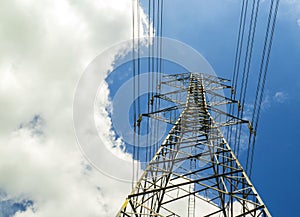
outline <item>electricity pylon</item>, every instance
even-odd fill
[[[171,92],[157,94],[155,97],[177,104],[174,106],[142,115],[172,124],[171,130],[150,162],[133,190],[128,196],[117,215],[119,217],[131,216],[136,217],[153,216],[168,217],[187,216],[191,217],[210,216],[238,217],[243,216],[271,216],[230,146],[225,139],[222,132],[223,127],[238,124],[248,123],[248,122],[228,114],[222,110],[219,106],[237,102],[218,93],[218,91],[231,86],[225,84],[228,80],[200,73],[185,73],[165,76],[160,85],[166,85],[173,88]],[[181,111],[176,121],[160,114],[170,113],[175,110]]]

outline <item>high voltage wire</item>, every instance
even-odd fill
[[[137,14],[138,34],[138,42],[137,40],[138,52],[138,90],[137,98],[138,106],[138,122],[140,122],[141,107],[140,102],[140,81],[141,68],[140,53],[140,35],[141,25],[140,8],[140,0],[137,0],[136,3],[137,10]],[[138,128],[138,139],[137,156],[137,160],[139,163],[140,159],[140,127],[138,123],[137,122]],[[138,178],[139,169],[139,165],[137,163],[136,172],[136,177]]]
[[[159,40],[159,56],[158,54],[159,62],[158,71],[159,75],[158,82],[159,85],[157,91],[159,95],[161,93],[161,89],[162,73],[162,45],[163,39],[162,41],[163,31],[163,1],[165,0],[158,0],[158,4],[160,8],[160,29],[158,38]],[[158,98],[158,109],[159,109],[161,105],[160,104],[160,98]],[[159,147],[157,142],[157,151]],[[159,129],[159,124],[158,127]]]
[[[248,34],[247,46],[246,51],[246,55],[244,61],[244,67],[242,79],[242,83],[240,93],[240,98],[239,100],[241,104],[241,107],[240,118],[243,118],[245,103],[246,95],[247,91],[249,74],[251,66],[252,54],[256,29],[258,13],[259,11],[260,1],[253,0],[253,2],[250,21],[250,28]],[[238,136],[237,143],[236,148],[237,146],[237,156],[239,155],[240,145],[242,131],[242,127],[240,124],[237,133],[238,131]]]
[[[239,99],[238,112],[237,116],[240,118],[242,118],[243,112],[243,102],[241,105],[243,93],[244,91],[244,87],[246,87],[247,83],[245,86],[245,71],[246,73],[245,67],[245,63],[244,64],[244,69],[241,80],[240,94]],[[235,129],[234,150],[238,156],[239,144],[240,136],[240,134],[242,125],[240,124],[241,125],[237,125]],[[243,40],[240,44],[239,57],[237,61],[236,81],[238,78],[241,62],[241,58],[243,51],[242,47],[243,45]],[[242,41],[243,39],[244,38],[246,19],[247,18],[246,16],[248,8],[248,0],[246,2],[246,7],[244,15],[243,32],[242,37]],[[253,14],[254,9],[254,5],[253,4],[251,16],[250,25],[248,33],[248,36],[251,35],[252,28]],[[248,61],[247,60],[247,58],[249,47],[250,38],[248,37],[246,50],[246,54],[244,62]],[[237,87],[237,81],[236,83],[236,89]],[[255,3],[255,0],[252,1]]]
[[[160,76],[161,72],[160,73],[159,68],[161,60],[159,54],[160,56],[161,44],[160,46],[161,28],[160,29],[161,21],[161,7],[160,0],[157,0],[157,15],[156,13],[157,18],[157,22],[156,26],[157,30],[156,39],[156,77],[156,83],[155,85],[156,89],[155,91],[157,96],[159,90],[158,89]],[[155,128],[156,130],[154,135],[156,143],[156,150],[158,150],[158,143],[157,139],[159,130],[160,123],[157,119],[156,122]],[[161,100],[158,98],[156,98],[156,111],[159,110],[160,105],[159,101]]]
[[[155,86],[154,82],[155,78],[155,74],[151,72],[153,72],[155,67],[155,60],[154,55],[155,53],[154,40],[153,40],[155,35],[155,1],[152,1],[152,36],[153,38],[151,38],[152,44],[151,48],[152,52],[152,59],[151,57],[152,64],[152,68],[150,72],[152,75],[152,79],[151,81],[152,85],[151,92],[151,101],[150,99],[151,105],[151,112],[155,111],[154,110],[154,94]],[[155,151],[152,146],[152,142],[153,143],[155,139],[154,134],[154,130],[153,125],[155,124],[155,120],[151,119],[151,127],[152,125],[150,132],[150,143],[151,148],[150,159]],[[147,27],[150,28],[150,27],[151,26]],[[149,48],[150,50],[150,47]]]
[[[239,27],[238,34],[238,38],[237,42],[235,58],[233,75],[232,79],[233,85],[232,83],[233,88],[231,92],[231,98],[233,97],[234,101],[236,98],[236,93],[238,82],[238,67],[239,61],[241,57],[241,53],[243,42],[245,28],[245,24],[247,11],[248,0],[247,1],[245,6],[245,1],[242,1],[242,7],[240,17]],[[227,134],[227,139],[228,141],[232,141],[232,133],[233,127],[231,126]],[[235,112],[235,108],[234,106],[230,104],[229,112],[230,114],[234,114]],[[236,148],[234,145],[233,150],[235,153]]]
[[[249,168],[251,174],[254,155],[254,151],[256,136],[258,121],[260,113],[264,90],[266,75],[270,57],[269,53],[271,49],[275,25],[279,2],[279,0],[276,3],[275,11],[273,7],[274,1],[272,0],[269,13],[267,29],[260,69],[253,111],[252,115],[252,119],[249,126],[250,131],[246,161],[246,168]],[[244,113],[248,83],[249,74],[251,66],[252,54],[253,49],[259,9],[260,1],[253,0],[252,8],[249,27],[247,45],[245,51],[243,70],[240,87],[240,92],[238,104],[238,116],[242,119]],[[246,17],[248,5],[248,1],[243,1],[242,4],[239,27],[235,61],[234,66],[233,79],[233,90],[231,93],[231,97],[235,100],[236,96],[235,93],[239,84],[239,79],[238,79],[240,72],[241,58],[243,51],[243,42],[246,25]],[[234,152],[239,156],[239,152],[241,140],[242,127],[240,126],[235,127],[234,146]],[[227,132],[227,139],[231,142],[233,127],[231,127]],[[229,107],[229,113],[234,114],[235,107],[231,105]],[[271,35],[269,38],[270,31],[270,26],[272,26]],[[273,15],[273,20],[271,25],[271,18]],[[256,5],[255,14],[254,12],[255,4]],[[268,54],[267,51],[267,46],[268,48]]]
[[[263,62],[264,58],[262,58],[261,68],[260,71],[260,75],[263,71],[263,80],[261,88],[259,101],[258,106],[258,110],[257,112],[255,122],[254,120],[251,121],[255,123],[255,125],[254,130],[257,131],[258,127],[259,120],[262,102],[262,100],[264,95],[264,91],[266,79],[267,77],[268,67],[270,59],[270,55],[273,42],[273,38],[275,29],[276,22],[280,0],[276,0],[276,5],[274,11],[275,12],[272,12],[273,6],[273,0],[270,7],[270,12],[269,16],[268,23],[267,31],[264,44],[264,48],[268,46],[266,63],[265,64],[264,69],[262,68],[263,66]],[[253,138],[251,146],[252,150],[251,153],[249,174],[250,178],[252,174],[252,169],[254,156],[254,152],[256,139],[256,135],[254,135]],[[270,38],[268,43],[268,39],[269,33],[270,23],[269,25],[272,16],[273,16]],[[259,90],[259,86],[257,86],[257,92],[256,96],[259,96],[258,95]],[[265,49],[264,49],[263,56],[265,56]],[[257,97],[256,97],[255,102],[257,101]],[[252,118],[253,119],[254,119],[254,114]],[[254,110],[253,114],[256,111]]]
[[[157,94],[157,90],[155,88],[161,81],[162,59],[162,41],[163,19],[162,21],[163,13],[163,0],[158,0],[156,1],[148,1],[148,28],[147,32],[148,36],[148,86],[147,84],[148,92],[148,99],[147,112],[149,113],[154,111],[154,99]],[[141,103],[140,94],[141,82],[140,78],[142,65],[141,58],[141,44],[140,40],[141,26],[142,26],[141,21],[140,0],[132,0],[132,41],[133,75],[134,79],[133,96],[134,101],[133,102],[134,130],[133,143],[133,176],[132,185],[138,176],[139,165],[134,161],[139,161],[141,156],[140,138],[141,130],[140,132],[141,110]],[[157,120],[147,119],[146,128],[147,137],[146,140],[146,155],[145,153],[146,162],[151,159],[151,158],[158,147],[152,147],[152,143],[155,143],[158,135],[159,123]],[[161,103],[156,103],[155,110]],[[156,28],[158,32],[154,32]],[[150,24],[152,19],[152,25]],[[157,73],[154,73],[155,70]],[[149,127],[154,126],[156,127]]]
[[[275,1],[271,1],[271,2],[268,19],[267,23],[267,27],[265,35],[264,47],[263,49],[261,62],[258,80],[256,91],[256,93],[252,117],[256,117],[257,115],[257,106],[260,107],[259,102],[257,105],[257,102],[259,95],[263,89],[262,88],[263,85],[261,84],[263,73],[263,71],[265,67],[265,60],[267,49],[267,44],[269,39],[269,35],[271,23],[271,21],[273,10],[273,2]],[[253,152],[250,152],[251,147],[251,141],[253,136],[256,137],[256,130],[253,135],[252,137],[252,134],[250,134],[249,139],[247,152],[246,163],[246,172],[249,168],[249,157],[250,159],[253,158],[249,155]],[[252,118],[252,125],[254,122],[254,118]]]
[[[243,119],[247,98],[247,94],[249,75],[252,64],[253,49],[255,40],[256,26],[257,28],[259,10],[260,4],[260,0],[252,0],[251,14],[249,19],[249,24],[247,23],[249,3],[249,0],[244,0],[242,3],[238,32],[233,74],[232,79],[233,83],[232,85],[231,98],[236,102],[237,92],[239,88],[238,107],[236,112],[235,110],[236,106],[230,105],[229,108],[229,113],[233,115],[236,113],[239,118]],[[246,155],[246,168],[249,169],[251,174],[256,136],[258,122],[263,96],[266,75],[270,57],[268,53],[271,49],[279,1],[277,0],[275,9],[274,8],[274,3],[276,0],[271,0],[265,39],[259,75],[257,83],[255,100],[252,115],[252,119],[249,123],[249,129],[250,133],[249,138],[248,147]],[[241,123],[240,125],[232,126],[227,130],[227,140],[233,143],[233,150],[238,157],[239,154],[243,129]],[[245,41],[245,34],[247,30],[248,36]],[[271,34],[270,31],[271,25],[272,27]]]
[[[136,152],[135,147],[136,142],[135,140],[136,134],[135,136],[136,128],[136,105],[135,98],[136,94],[135,85],[135,74],[136,76],[135,67],[135,5],[134,0],[132,0],[132,58],[133,66],[132,64],[133,70],[133,77],[134,81],[133,90],[133,110],[134,124],[133,143],[133,152],[132,171],[132,187],[134,187],[135,175],[134,177],[135,171],[135,156]]]
[[[261,0],[252,0],[251,14],[248,20],[249,0],[243,0],[242,5],[239,23],[234,65],[233,69],[231,98],[234,102],[238,102],[238,107],[229,104],[229,114],[234,115],[237,111],[237,116],[242,119],[244,115],[247,98],[247,93],[249,80],[249,76],[252,64],[253,49],[255,44],[255,37]],[[153,1],[148,1],[148,70],[148,92],[147,97],[148,99],[147,112],[150,113],[160,108],[160,99],[155,96],[160,93],[160,83],[162,80],[162,58],[163,8],[164,0]],[[252,114],[252,119],[249,125],[250,132],[246,157],[246,170],[249,170],[251,175],[254,154],[254,150],[259,119],[267,74],[267,69],[269,64],[270,54],[278,9],[279,0],[270,0],[271,2],[265,39],[256,91],[254,107]],[[133,25],[133,76],[138,76],[134,80],[133,97],[138,99],[133,102],[134,124],[134,131],[138,127],[138,140],[134,134],[133,158],[140,161],[140,126],[136,126],[141,114],[140,87],[141,83],[140,78],[142,64],[140,58],[140,53],[141,45],[140,41],[141,23],[140,0],[134,0],[133,1],[132,13]],[[146,144],[146,161],[147,163],[158,149],[158,146],[151,145],[157,143],[159,124],[159,120],[147,119],[146,130],[147,135]],[[228,127],[227,136],[227,140],[233,144],[233,150],[238,157],[240,150],[243,129],[241,123],[235,127]],[[133,161],[133,169],[138,177],[138,168]],[[137,28],[137,43],[135,34]],[[134,6],[134,1],[136,1],[136,6]],[[236,93],[239,88],[239,94]],[[275,10],[274,3],[276,1]],[[135,53],[137,49],[137,56]]]
[[[146,131],[147,135],[146,144],[146,151],[145,155],[141,155],[141,131],[140,127],[141,117],[141,74],[145,61],[141,61],[141,49],[140,34],[142,30],[140,0],[132,0],[132,24],[133,28],[132,33],[132,55],[133,59],[132,62],[134,82],[133,93],[133,106],[134,132],[133,139],[132,188],[138,176],[139,170],[139,162],[144,156],[147,162],[151,160],[158,148],[159,121],[157,119],[147,118]],[[260,4],[260,0],[252,0],[252,7],[248,27],[247,19],[249,0],[244,0],[242,3],[239,26],[232,80],[233,81],[231,95],[234,103],[238,99],[237,117],[242,119],[244,114],[245,105],[247,97],[248,82],[252,61],[253,51]],[[147,60],[148,74],[148,92],[147,96],[148,100],[147,109],[148,114],[160,110],[160,98],[156,97],[161,93],[162,69],[163,65],[162,56],[163,42],[162,38],[163,32],[163,14],[164,0],[148,1],[148,56]],[[251,124],[246,161],[246,172],[248,169],[251,177],[256,135],[258,124],[260,115],[266,80],[276,20],[278,10],[279,0],[271,0],[271,4],[269,14],[259,73],[259,78],[257,82],[255,101],[252,116]],[[233,151],[238,157],[240,148],[242,129],[242,125],[240,124],[235,128],[229,126],[227,133],[227,140],[232,143],[234,140],[234,147]],[[236,107],[230,104],[229,109],[229,114],[233,117]],[[230,182],[231,188],[230,193],[235,190],[232,185],[241,183],[237,180]],[[148,200],[143,196],[141,202],[148,205],[153,202]],[[190,157],[190,170],[196,170],[195,166]],[[231,197],[231,215],[233,215],[233,205],[234,201]],[[243,194],[247,194],[245,186],[239,191]],[[143,182],[145,190],[147,186],[147,182]],[[222,139],[218,138],[217,142],[222,143]],[[189,194],[195,190],[189,188]],[[236,92],[239,88],[239,93],[238,97]],[[225,164],[225,158],[223,158],[223,164]],[[221,201],[226,197],[220,197]],[[139,210],[142,212],[142,205]],[[234,162],[230,162],[231,167]],[[189,179],[193,179],[192,174]],[[202,123],[203,126],[208,123]],[[222,172],[225,173],[225,167]],[[274,3],[276,1],[275,10]],[[171,112],[169,117],[171,120]],[[219,190],[226,190],[222,188]]]
[[[150,47],[150,36],[151,38],[150,30],[151,20],[150,22],[151,7],[151,3],[152,2],[148,1],[148,32],[147,30],[148,36],[148,45],[147,43],[148,49],[148,84],[147,88],[148,90],[147,97],[149,102],[151,96],[150,91],[150,71],[150,66],[151,68],[150,61],[150,56],[151,52]],[[149,155],[149,153],[151,153],[151,147],[147,147],[149,146],[147,144],[149,144],[149,118],[147,118],[146,129],[147,139],[146,137],[146,162],[148,162],[148,154],[149,156],[149,159],[151,159],[151,155]],[[150,113],[150,104],[148,101],[147,106],[147,113]],[[149,148],[149,150],[147,149]]]

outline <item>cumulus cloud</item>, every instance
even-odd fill
[[[271,99],[269,98],[271,98],[268,92],[267,92],[264,97],[263,101],[262,102],[262,108],[263,110],[267,110],[270,109],[271,105]]]
[[[276,92],[273,98],[275,102],[280,103],[284,103],[288,98],[288,94],[284,92],[280,91],[278,92]]]
[[[3,156],[1,156],[0,172],[1,176],[0,185],[11,198],[24,198],[33,201],[34,204],[24,212],[18,212],[15,216],[66,216],[70,215],[75,216],[85,216],[90,215],[99,216],[99,209],[105,205],[105,201],[101,200],[102,193],[100,188],[101,182],[97,183],[93,178],[97,175],[84,161],[77,152],[70,152],[69,147],[61,147],[59,140],[52,138],[46,138],[36,133],[39,129],[37,125],[32,126],[30,123],[14,132],[6,139],[1,138],[1,144],[0,149]],[[79,207],[76,211],[72,211],[72,206]],[[100,211],[105,213],[105,210]]]
[[[131,0],[90,1],[46,0],[42,1],[26,0],[3,1],[0,6],[0,77],[0,98],[1,102],[0,113],[0,203],[4,201],[31,201],[26,206],[26,210],[16,210],[15,217],[87,217],[91,216],[108,217],[114,216],[131,188],[130,183],[121,182],[103,175],[93,168],[84,158],[77,147],[77,141],[74,134],[72,114],[73,97],[77,82],[88,63],[103,50],[113,44],[131,38]],[[108,135],[106,142],[114,143],[118,149],[121,141],[115,141],[112,135],[110,119],[104,109],[109,103],[107,86],[102,93],[102,112],[98,117],[103,123],[101,130],[104,135]],[[108,58],[102,73],[112,68],[114,58]],[[105,163],[109,170],[120,169],[112,160]],[[127,159],[131,157],[117,149],[116,153]],[[126,169],[119,172],[126,173]]]
[[[89,165],[78,150],[73,128],[72,111],[73,97],[77,82],[88,63],[103,50],[113,44],[131,38],[131,0],[89,1],[47,0],[43,1],[23,0],[10,1],[6,0],[1,2],[0,13],[0,77],[0,98],[1,102],[0,113],[0,192],[5,192],[0,201],[14,200],[16,201],[29,200],[34,202],[24,211],[19,211],[14,215],[18,217],[36,216],[43,217],[92,216],[109,217],[114,215],[130,190],[130,184],[117,181],[107,177],[98,172]],[[108,58],[103,73],[112,68],[113,58]],[[107,127],[101,129],[111,134],[108,118],[104,117]],[[113,170],[119,169],[113,162],[107,162],[107,167]],[[108,102],[107,92],[103,93],[104,104]],[[119,150],[120,155],[125,154]]]
[[[286,20],[286,18],[291,19],[292,23],[293,22],[297,21],[296,22],[297,25],[300,26],[300,2],[296,0],[285,0],[281,2],[282,12],[287,16],[283,16]]]

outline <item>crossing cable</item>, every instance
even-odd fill
[[[254,121],[256,120],[257,114],[257,109],[259,105],[257,104],[259,104],[258,100],[261,94],[261,90],[262,84],[261,84],[264,71],[263,72],[264,67],[265,59],[266,58],[267,44],[269,38],[269,34],[271,23],[272,12],[273,6],[273,0],[271,2],[271,3],[268,17],[266,33],[265,34],[264,46],[263,48],[261,64],[260,63],[260,68],[258,80],[258,84],[257,85],[255,98],[253,111],[252,116],[252,123],[255,124]],[[250,135],[249,138],[248,144],[248,148],[246,160],[246,171],[248,171],[250,154],[252,152],[250,152],[252,141],[252,135]],[[255,137],[255,133],[253,136]]]
[[[237,117],[240,118],[241,118],[241,103],[240,105],[242,95],[243,95],[244,86],[245,74],[245,70],[244,70],[242,75],[240,91],[238,106]],[[236,81],[235,85],[234,90],[237,90],[238,79],[238,75],[240,70],[241,61],[241,57],[243,52],[243,42],[242,40],[241,48],[239,51],[239,57],[237,63]],[[236,150],[237,150],[238,137],[240,129],[241,129],[241,125],[239,125],[235,128],[234,145],[233,151],[237,154]],[[246,3],[246,12],[244,13],[245,17],[244,18],[243,33],[242,37],[244,38],[245,29],[246,23],[246,16],[248,8],[248,0]],[[249,47],[247,46],[245,60],[247,59],[248,49],[248,48]],[[253,8],[255,7],[252,7],[251,22],[253,19]],[[249,33],[248,36],[251,32],[251,29],[252,25],[250,25],[248,33]],[[249,43],[249,37],[246,44],[248,45]],[[234,111],[234,108],[233,109]]]
[[[156,46],[156,73],[159,73],[159,63],[158,65],[159,60],[158,57],[159,59],[160,43],[160,38],[159,40],[160,32],[160,0],[157,0],[157,15],[156,13],[157,19],[157,25]],[[156,80],[156,85],[158,85],[158,81],[159,77],[157,75]]]
[[[137,95],[138,109],[138,115],[139,115],[138,119],[140,119],[141,112],[140,99],[140,87],[141,83],[140,78],[141,70],[140,53],[140,37],[141,25],[140,8],[140,0],[138,0],[136,1],[137,11],[137,15],[138,33],[137,45],[138,47],[138,91]],[[138,139],[137,156],[137,161],[140,161],[140,125],[139,123],[138,126]],[[139,164],[137,164],[136,177],[138,177],[139,169]],[[137,121],[140,123],[141,119]]]
[[[149,115],[150,111],[150,101],[151,93],[150,95],[151,89],[151,85],[150,81],[151,77],[150,75],[151,65],[151,57],[150,59],[151,51],[150,47],[151,43],[150,41],[151,39],[151,32],[150,34],[151,26],[151,3],[152,2],[148,1],[148,27],[147,31],[148,37],[147,41],[148,53],[148,59],[147,63],[148,69],[147,74],[148,79],[147,84],[147,100],[148,98],[147,107],[147,112]],[[147,118],[146,123],[146,138],[145,157],[145,162],[148,163],[151,159],[151,144],[149,141],[149,127],[150,125],[149,120],[150,122],[149,118]],[[142,199],[145,204],[145,194]],[[149,201],[146,201],[147,205],[149,205]],[[145,181],[144,188],[146,188],[146,183]],[[146,172],[146,179],[148,175]],[[150,148],[149,146],[150,143]]]
[[[150,101],[150,112],[153,112],[154,96],[154,75],[153,70],[154,72],[154,63],[155,65],[154,58],[154,44],[155,26],[155,0],[154,2],[153,0],[151,5],[149,0],[149,7],[151,8],[152,5],[152,29],[151,46],[149,46],[149,47],[151,54],[151,70],[148,72],[151,73],[151,99],[149,99]],[[152,156],[155,151],[153,147],[152,146],[153,140],[154,142],[153,131],[153,123],[154,121],[151,117],[150,122],[150,136],[149,134],[150,139],[149,143],[150,147],[149,159],[151,159]],[[149,18],[150,19],[151,17],[151,13]],[[150,29],[150,26],[149,27]]]
[[[164,0],[161,0],[161,11],[160,9],[161,13],[160,20],[161,21],[160,24],[161,22],[160,27],[160,64],[159,68],[160,76],[159,82],[163,81],[162,80],[162,61],[163,63],[162,59],[163,39],[162,41],[163,33],[163,18]]]
[[[152,2],[148,1],[148,40],[147,44],[148,48],[148,80],[147,95],[148,99],[147,108],[147,112],[149,115],[150,111],[150,101],[151,93],[150,95],[151,89],[150,90],[151,85],[150,80],[151,79],[150,75],[151,59],[150,57],[151,53],[150,47],[151,43],[150,44],[151,37],[150,29],[151,31],[151,3]],[[146,162],[150,161],[151,157],[150,152],[151,154],[151,145],[149,141],[149,118],[147,118],[146,129],[146,150]],[[150,147],[148,147],[149,145]],[[149,159],[148,157],[149,155]]]
[[[157,95],[158,80],[159,78],[158,74],[159,66],[158,61],[159,63],[158,55],[159,57],[159,45],[160,39],[159,41],[160,23],[160,0],[157,0],[157,10],[155,15],[157,20],[156,25],[156,29],[157,29],[155,37],[155,41],[156,45],[155,44],[156,49],[155,56],[155,64],[156,62],[155,71],[155,95]],[[155,151],[158,150],[158,144],[157,140],[158,134],[159,121],[157,120],[155,120],[154,129],[154,135],[155,147]],[[158,108],[158,100],[156,97],[155,102],[155,109],[157,112]]]
[[[153,113],[153,107],[154,91],[153,93],[154,85],[153,81],[154,79],[154,74],[152,73],[154,68],[154,61],[153,56],[154,52],[153,48],[154,25],[155,20],[153,14],[154,13],[153,2],[149,1],[148,10],[149,16],[148,14],[148,18],[149,26],[148,24],[149,31],[148,50],[149,57],[148,60],[148,69],[149,67],[148,76],[148,81],[150,86],[148,89],[149,94],[150,92],[150,96],[148,99],[149,111]],[[148,141],[147,146],[149,146],[149,153],[147,153],[149,156],[148,160],[151,160],[153,149],[152,145],[153,137],[153,119],[150,118],[149,123],[148,130],[149,143]],[[152,18],[152,24],[151,21],[151,16]]]
[[[163,5],[162,0],[157,0],[157,27],[156,44],[157,42],[156,49],[157,47],[156,54],[156,91],[155,89],[156,94],[159,94],[160,92],[160,85],[162,73],[161,71],[162,61],[162,27],[161,29],[162,24],[163,8],[162,10]],[[155,135],[156,141],[156,146],[155,151],[157,151],[159,147],[157,146],[159,145],[158,140],[159,131],[160,125],[160,121],[156,120],[156,124],[155,127],[156,131]],[[156,98],[156,111],[160,109],[160,98]]]
[[[266,81],[269,63],[270,59],[270,55],[273,42],[273,38],[275,29],[277,16],[278,12],[279,4],[280,0],[276,0],[276,4],[273,16],[271,31],[270,39],[269,41],[267,55],[266,63],[264,68],[264,72],[262,85],[260,95],[258,106],[258,109],[255,121],[255,125],[254,130],[257,132],[260,114],[262,101],[264,94],[265,83]],[[252,147],[250,165],[249,172],[249,176],[250,178],[252,174],[252,170],[254,155],[255,145],[256,139],[256,135],[254,135],[253,138],[251,146]],[[272,1],[270,9],[270,14],[272,14],[273,1]],[[267,42],[267,37],[269,33],[267,33],[266,36],[265,41],[265,45]],[[263,69],[262,68],[263,63],[262,61],[260,73]],[[269,23],[270,19],[268,19],[268,31],[269,29]],[[256,95],[258,95],[258,87],[257,90]],[[254,119],[254,114],[252,118]],[[254,100],[257,101],[257,98]]]
[[[163,0],[159,0],[158,5],[159,3],[160,9],[160,23],[159,40],[159,61],[158,74],[159,72],[158,86],[157,91],[159,95],[161,92],[162,73],[162,53],[163,41],[162,39],[163,33],[162,34],[163,29],[163,9],[164,3],[163,5]],[[158,109],[160,109],[160,106],[161,100],[162,99],[158,98]],[[158,125],[157,132],[160,126],[160,122]],[[158,146],[157,149],[158,151]],[[158,136],[158,133],[157,134]]]
[[[242,8],[240,16],[239,26],[238,37],[236,49],[234,68],[233,73],[232,80],[231,97],[229,98],[233,99],[234,93],[234,89],[233,89],[236,73],[236,63],[238,52],[240,41],[241,30],[242,26],[242,22],[244,7],[244,1],[242,1]],[[228,128],[228,130],[226,135],[226,139],[229,143],[229,137],[230,133],[229,133],[231,130],[231,125],[229,130]],[[229,114],[233,114],[232,111],[233,104],[229,104]],[[227,122],[229,121],[229,117],[227,117]]]
[[[236,51],[234,67],[234,71],[232,79],[233,83],[233,89],[231,92],[231,98],[234,97],[234,101],[236,99],[235,90],[237,89],[238,77],[238,63],[241,56],[241,52],[242,48],[245,28],[245,24],[248,4],[248,0],[247,0],[245,5],[245,1],[242,1],[242,7],[240,17],[239,29],[238,36]],[[232,136],[233,126],[230,126],[230,127],[227,134],[227,140],[230,141],[231,141]],[[233,104],[230,104],[229,113],[230,114],[234,115],[234,106],[231,105]],[[232,151],[235,151],[235,147],[234,150]]]
[[[154,99],[155,85],[154,80],[155,82],[155,72],[154,74],[155,66],[155,39],[155,25],[156,21],[155,10],[155,2],[156,1],[152,0],[152,67],[151,72],[152,76],[151,85],[152,83],[151,95],[152,93],[151,101],[152,99],[151,108],[151,112],[155,111],[154,110]],[[152,153],[151,154],[155,153],[155,147],[153,144],[155,140],[154,134],[155,130],[153,126],[155,125],[155,120],[151,119],[151,131],[150,133]]]
[[[234,83],[235,83],[234,88],[235,92],[238,88],[239,75],[241,59],[243,51],[243,46],[244,36],[245,32],[246,22],[248,7],[248,0],[246,2],[244,15],[243,19],[243,23],[241,39],[239,53],[237,61],[236,70],[236,75]],[[234,145],[233,151],[236,153],[237,135],[238,128],[239,127],[235,126],[235,130]],[[231,139],[232,132],[232,128],[231,127],[230,138]],[[236,100],[236,95],[234,95],[234,100]],[[234,113],[235,107],[233,107],[233,115]],[[239,107],[238,109],[238,118],[239,116]]]
[[[136,139],[135,141],[136,134],[135,136],[136,130],[136,104],[135,99],[136,95],[135,84],[136,83],[135,78],[136,74],[135,61],[135,3],[134,1],[136,0],[132,0],[132,60],[133,66],[132,64],[133,70],[133,77],[134,81],[133,90],[133,112],[134,124],[133,143],[133,150],[132,169],[132,188],[134,188],[135,176],[135,164],[136,146]]]
[[[258,15],[260,3],[260,0],[253,0],[252,10],[251,14],[250,25],[250,29],[248,33],[248,36],[246,54],[244,64],[244,68],[242,82],[241,93],[240,97],[241,107],[241,111],[240,118],[243,118],[245,103],[246,95],[247,91],[249,74],[251,66],[252,55],[254,43]],[[239,155],[240,145],[242,130],[242,125],[239,125],[239,129],[237,148],[237,156]]]

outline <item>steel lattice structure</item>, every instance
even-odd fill
[[[227,85],[228,80],[200,73],[185,73],[165,76],[160,85],[166,85],[173,88],[172,91],[158,94],[154,97],[174,103],[177,105],[143,115],[166,122],[173,125],[169,133],[152,159],[134,188],[127,198],[117,215],[118,217],[129,216],[135,217],[152,216],[187,216],[191,217],[210,216],[271,216],[267,209],[222,133],[222,128],[230,125],[248,123],[224,112],[220,106],[236,102],[221,95],[218,91],[232,86]],[[181,115],[175,120],[162,117],[161,113],[170,113],[175,110],[179,110]]]

